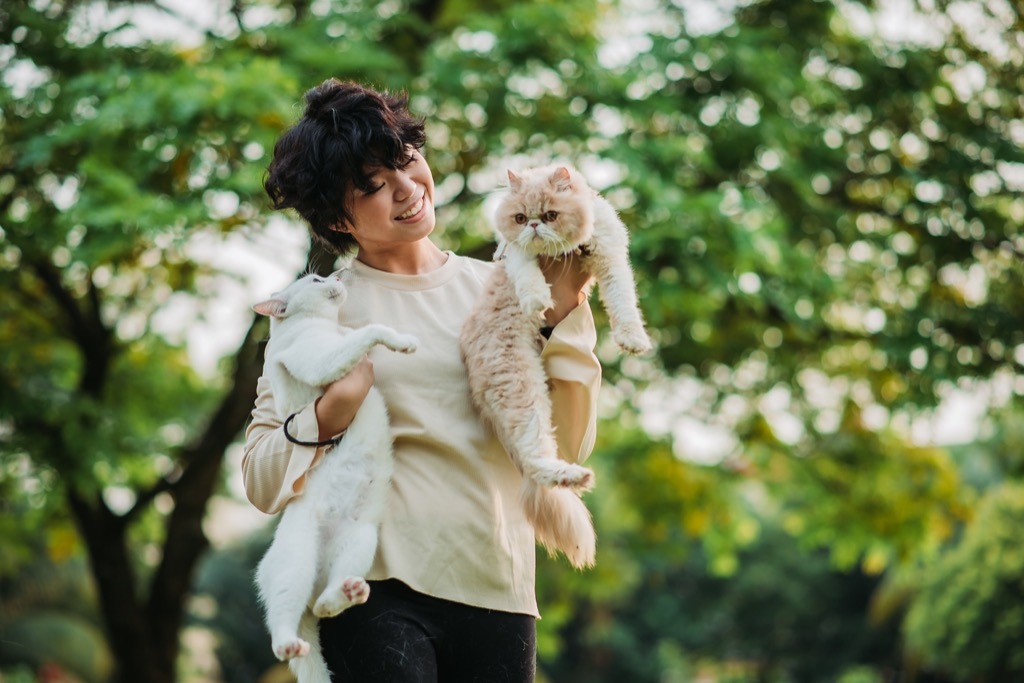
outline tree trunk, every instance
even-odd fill
[[[85,544],[97,591],[99,606],[107,635],[107,640],[117,665],[117,680],[122,683],[174,683],[174,669],[162,672],[155,665],[153,644],[149,636],[145,614],[137,595],[136,578],[127,550],[126,527],[122,520],[109,512],[101,502],[91,506],[77,491],[68,489],[67,499]]]
[[[208,544],[202,525],[208,503],[219,484],[225,450],[237,436],[250,412],[256,392],[256,384],[262,369],[262,357],[258,341],[263,334],[262,320],[256,319],[236,355],[235,369],[229,389],[200,437],[180,453],[183,472],[179,479],[165,488],[174,497],[175,507],[168,519],[162,559],[153,576],[144,605],[137,586],[137,579],[128,550],[127,530],[134,511],[127,516],[114,515],[99,498],[93,503],[69,486],[67,498],[87,549],[90,564],[96,583],[100,610],[117,667],[116,680],[120,683],[175,683],[177,658],[180,652],[180,634],[194,571]]]

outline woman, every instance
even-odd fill
[[[458,333],[494,265],[442,251],[428,238],[435,226],[433,176],[420,151],[425,142],[423,124],[408,113],[405,99],[331,79],[307,92],[305,115],[276,144],[265,186],[277,209],[294,208],[309,225],[312,234],[340,255],[355,250],[355,259],[340,274],[350,293],[338,317],[349,328],[377,322],[420,338],[415,354],[372,354],[352,373],[327,387],[322,397],[295,415],[287,435],[276,416],[267,381],[261,378],[242,465],[247,495],[256,508],[275,514],[302,491],[306,473],[317,464],[326,448],[296,444],[327,441],[345,430],[372,384],[379,388],[389,407],[396,460],[391,497],[369,581],[371,590],[369,601],[319,623],[323,655],[336,681],[532,681],[535,669],[535,552],[533,534],[518,501],[520,474],[472,407],[458,344]],[[556,306],[546,313],[544,360],[550,380],[560,454],[571,461],[583,461],[593,448],[601,370],[593,351],[597,335],[583,289],[588,278],[570,261],[545,263]]]

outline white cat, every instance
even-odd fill
[[[392,448],[387,411],[380,393],[372,387],[342,438],[307,475],[304,492],[286,506],[271,545],[256,570],[256,581],[276,657],[288,661],[300,683],[331,683],[319,646],[318,619],[332,616],[369,598],[369,587],[363,577],[372,565],[392,471]],[[269,299],[253,306],[254,311],[271,317],[265,367],[279,417],[289,430],[288,417],[320,396],[325,386],[347,374],[377,343],[406,354],[415,350],[418,340],[378,324],[350,330],[338,324],[338,308],[346,294],[340,279],[306,275]]]
[[[628,234],[611,203],[592,190],[577,171],[566,166],[547,166],[516,173],[509,171],[510,189],[497,208],[495,223],[505,255],[460,333],[460,345],[467,369],[473,401],[523,473],[522,499],[539,542],[551,552],[562,551],[576,568],[593,565],[597,542],[591,518],[578,493],[592,488],[595,479],[591,469],[559,459],[552,423],[552,408],[540,353],[539,336],[544,311],[553,305],[550,290],[537,259],[538,255],[563,256],[575,252],[585,271],[596,278],[615,341],[629,353],[644,353],[652,349],[638,306],[634,280],[628,257]]]

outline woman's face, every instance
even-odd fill
[[[373,250],[391,248],[407,243],[419,241],[429,235],[435,227],[434,199],[434,182],[428,165],[419,150],[412,150],[409,163],[403,168],[395,169],[379,168],[372,173],[371,179],[377,189],[366,193],[354,189],[351,201],[351,211],[353,223],[340,228],[354,237],[361,248]]]

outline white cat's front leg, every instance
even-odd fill
[[[547,283],[536,257],[526,253],[516,247],[509,247],[504,262],[507,275],[513,284],[518,298],[521,310],[529,316],[538,316],[554,305],[549,284]]]
[[[409,353],[414,352],[419,341],[414,336],[401,334],[390,328],[382,325],[372,324],[349,332],[343,337],[327,338],[332,348],[318,349],[316,353],[311,352],[308,344],[298,345],[284,350],[280,356],[280,360],[291,375],[304,383],[315,386],[321,386],[337,380],[349,373],[355,366],[375,345],[382,344],[395,351]],[[336,345],[339,339],[343,342],[341,346]]]
[[[345,343],[346,349],[353,353],[359,354],[359,359],[379,343],[393,351],[404,353],[413,353],[416,349],[419,341],[414,335],[402,334],[387,326],[378,324],[370,324],[351,331],[346,338]]]

